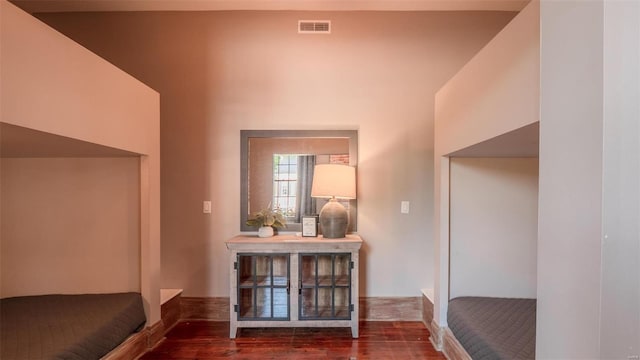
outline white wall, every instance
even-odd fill
[[[419,296],[421,288],[432,287],[433,277],[432,201],[432,185],[433,119],[433,94],[501,28],[514,14],[497,12],[288,12],[233,12],[44,14],[38,16],[118,66],[146,82],[162,93],[163,210],[162,221],[162,286],[184,288],[184,296],[228,296],[228,255],[224,241],[240,232],[240,129],[357,129],[359,133],[358,194],[358,231],[365,241],[361,254],[361,293],[367,296]],[[332,19],[332,35],[299,35],[296,31],[297,19]],[[210,216],[202,214],[202,200],[212,199],[214,211]],[[400,201],[411,200],[411,214],[400,214]]]
[[[627,359],[640,354],[640,72],[640,1],[607,1],[604,10],[604,120],[603,205],[602,281],[600,328],[600,359]]]
[[[534,123],[539,120],[539,3],[533,0],[488,44],[447,83],[437,92],[435,100],[434,209],[435,262],[434,321],[440,326],[446,326],[446,318],[449,296],[449,159],[446,155],[452,152],[498,136]]]
[[[141,290],[144,298],[148,321],[151,325],[160,319],[160,199],[159,96],[156,92],[71,40],[4,0],[0,0],[0,50],[2,57],[0,68],[0,122],[11,124],[142,154],[140,165],[140,202]]]
[[[640,162],[638,118],[639,110],[640,78],[638,73],[640,4],[633,1],[565,1],[541,0],[540,13],[540,137],[537,318],[536,358],[545,359],[637,358],[640,345],[640,249],[638,227],[640,200],[638,185]],[[438,232],[439,282],[436,287],[436,302],[440,302],[440,318],[444,316],[443,290],[449,290],[441,284],[447,274],[449,158],[441,157],[441,167],[436,167],[442,176],[436,177]],[[436,132],[440,119],[436,117]],[[436,162],[439,147],[436,142]]]
[[[0,172],[2,177],[0,184],[2,219],[0,252],[1,260],[0,297],[6,297],[61,293],[71,294],[140,291],[140,221],[139,158],[2,158]]]
[[[603,1],[541,1],[541,91],[539,215],[537,333],[536,356],[543,359],[575,359],[598,358],[600,354],[600,323],[602,206],[603,120]]]
[[[542,358],[583,358],[632,359],[640,356],[640,169],[640,68],[640,3],[633,1],[543,1],[541,8],[541,117],[539,257],[538,292],[537,355]]]
[[[538,170],[538,160],[534,158],[451,158],[450,163],[450,298],[461,296],[478,296],[524,298],[536,298]]]

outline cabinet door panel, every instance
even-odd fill
[[[333,268],[332,255],[318,255],[317,258],[318,275],[324,277],[333,275],[332,274]]]
[[[349,286],[351,268],[350,267],[351,260],[350,258],[350,254],[340,254],[335,256],[334,273],[336,281],[335,284],[337,286]]]
[[[272,313],[274,318],[289,318],[289,295],[286,288],[273,288],[273,309]]]
[[[300,318],[312,318],[316,316],[316,288],[305,288],[301,289],[300,296]]]
[[[238,317],[254,317],[254,307],[253,303],[254,295],[254,288],[240,288],[239,291],[238,302],[239,308],[239,312]]]
[[[316,317],[321,318],[325,318],[329,319],[333,317],[332,314],[332,288],[318,288],[318,301],[317,299],[318,306],[317,313]]]
[[[321,254],[300,254],[299,261],[300,278],[299,305],[299,316],[300,320],[325,319],[350,319],[351,315],[350,297],[351,287],[351,253],[323,253]]]
[[[272,260],[273,268],[273,272],[272,270],[273,278],[272,284],[275,286],[287,286],[289,279],[289,256],[282,255],[280,256],[273,256],[273,262]]]
[[[256,284],[259,286],[267,286],[271,285],[271,279],[272,281],[271,272],[271,268],[272,258],[269,256],[254,256],[255,266]]]
[[[263,318],[270,318],[272,314],[271,309],[272,299],[271,292],[271,288],[256,288],[256,317]]]
[[[315,255],[301,255],[299,264],[300,270],[300,280],[302,285],[306,287],[307,286],[316,286],[316,259]]]
[[[238,254],[237,264],[238,278],[238,320],[289,320],[289,285],[290,281],[289,262],[289,254]]]
[[[349,288],[336,288],[334,292],[334,312],[335,312],[334,316],[337,318],[350,318],[350,303]]]
[[[248,256],[243,256],[238,258],[238,277],[240,286],[252,286],[254,281],[253,270],[253,258]]]

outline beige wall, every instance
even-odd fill
[[[435,109],[434,200],[434,235],[435,239],[434,260],[435,264],[434,287],[434,321],[441,326],[447,326],[446,318],[449,296],[449,217],[450,205],[449,201],[450,160],[447,154],[499,136],[539,121],[539,42],[539,2],[533,0],[483,49],[437,92]],[[492,156],[512,156],[508,148],[503,155],[496,152]]]
[[[421,288],[433,287],[432,181],[434,93],[514,16],[509,12],[395,12],[245,12],[42,14],[40,18],[161,93],[162,191],[162,286],[185,289],[186,296],[228,296],[228,259],[224,241],[239,233],[240,129],[359,129],[358,229],[364,240],[361,265],[361,290],[367,296],[419,296]],[[332,19],[332,35],[297,35],[296,28],[298,19]],[[213,214],[205,215],[201,211],[203,199],[213,200]],[[400,201],[411,200],[411,214],[400,214]]]
[[[536,298],[538,182],[538,158],[451,158],[450,163],[450,298],[461,296],[480,296],[522,298]]]
[[[142,154],[139,167],[140,251],[140,288],[144,299],[148,322],[152,324],[160,319],[160,196],[159,97],[157,93],[135,79],[4,0],[0,0],[0,44],[2,56],[0,67],[0,118],[1,122]],[[83,272],[82,268],[76,268],[72,271]],[[3,211],[3,218],[10,215]]]
[[[87,293],[140,291],[140,253],[139,158],[2,158],[1,163],[1,189],[2,226],[0,295],[4,297],[59,293]]]

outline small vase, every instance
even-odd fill
[[[274,233],[273,227],[269,226],[263,226],[258,229],[258,236],[261,238],[271,237],[275,234]]]

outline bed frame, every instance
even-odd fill
[[[107,354],[100,359],[102,360],[128,360],[137,359],[143,355],[149,350],[159,343],[164,337],[164,326],[162,321],[158,321],[153,325],[145,328],[139,332],[132,335],[122,343]]]
[[[447,326],[443,332],[443,352],[447,359],[452,360],[472,360],[472,359]]]
[[[181,313],[182,289],[162,289],[161,293],[168,291],[163,297],[161,308],[161,320],[137,333],[132,335],[117,347],[103,357],[101,360],[128,360],[137,359],[153,348],[164,339],[164,335],[180,321]]]
[[[433,318],[433,313],[434,307],[433,302],[429,297],[426,292],[423,292],[422,303],[423,301],[423,321],[430,333],[430,341],[436,350],[441,351],[448,360],[472,360],[472,358],[455,336],[449,327],[440,327]]]

